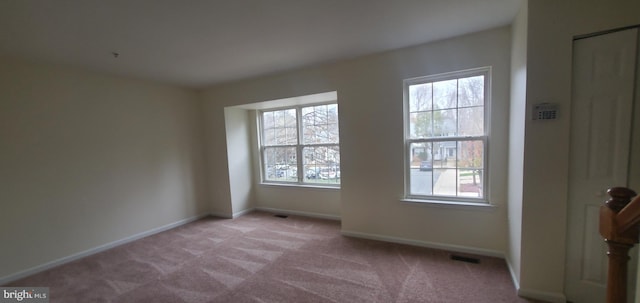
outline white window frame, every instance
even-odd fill
[[[305,182],[306,173],[304,169],[304,159],[303,150],[307,147],[337,146],[340,150],[340,140],[338,135],[338,143],[323,143],[305,144],[303,140],[303,123],[302,108],[326,105],[338,105],[337,100],[332,101],[313,103],[308,103],[301,105],[276,107],[272,108],[267,108],[257,111],[258,125],[258,136],[260,172],[260,184],[308,187],[333,188],[340,188],[342,182],[336,183]],[[267,146],[263,144],[264,140],[264,134],[263,113],[268,112],[285,110],[296,109],[296,121],[297,133],[296,144],[270,145]],[[267,170],[265,167],[265,149],[275,147],[288,147],[297,149],[296,150],[297,179],[291,181],[271,180],[267,180]],[[338,123],[339,125],[339,116]]]
[[[444,73],[408,79],[403,81],[403,90],[404,112],[403,116],[404,134],[404,166],[405,176],[404,183],[405,187],[404,192],[405,192],[403,201],[408,202],[422,202],[442,204],[483,205],[489,205],[490,190],[489,169],[490,118],[491,108],[491,67],[482,67],[478,68]],[[476,76],[484,75],[484,134],[475,136],[462,136],[419,138],[410,138],[410,119],[409,86],[419,84],[457,79]],[[444,142],[458,142],[468,140],[481,140],[483,144],[482,198],[475,198],[460,196],[436,195],[411,194],[411,164],[412,160],[411,151],[411,146],[413,143]],[[460,169],[456,162],[456,170]],[[456,104],[456,109],[460,108]]]

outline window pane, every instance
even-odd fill
[[[274,128],[269,128],[271,129],[264,129],[263,132],[263,141],[264,139],[263,145],[269,146],[270,145],[275,145],[276,143],[276,132]]]
[[[433,144],[429,142],[423,142],[419,143],[410,143],[410,152],[409,156],[411,168],[422,168],[426,170],[426,168],[430,168],[432,164],[433,155],[432,154],[432,148]]]
[[[327,105],[328,115],[328,120],[329,124],[338,124],[338,108],[337,104],[329,104],[331,105]]]
[[[264,151],[264,178],[268,181],[282,181],[297,182],[297,174],[296,147],[267,147]]]
[[[470,107],[468,108],[462,108],[458,110],[458,120],[459,124],[458,127],[459,135],[464,136],[476,136],[484,134],[484,107]]]
[[[330,146],[303,147],[303,165],[305,174],[304,177],[304,182],[310,183],[333,184],[340,184],[340,163],[339,146],[335,145]]]
[[[337,143],[339,142],[338,121],[338,112],[336,103],[329,105],[324,105],[302,108],[302,112],[303,144],[316,144]]]
[[[273,131],[275,131],[275,140],[274,138],[275,143],[271,145],[295,145],[297,142],[297,128],[284,127],[282,128],[277,128]]]
[[[409,85],[409,108],[410,112],[424,111],[432,109],[432,83],[423,83],[425,84]]]
[[[282,145],[286,144],[286,129],[284,128],[276,128],[275,130],[274,128],[275,134],[275,145]]]
[[[339,120],[338,116],[339,114],[337,105],[333,104],[335,105],[329,106],[329,122],[330,120],[329,126],[329,130],[331,137],[330,141],[333,143],[339,143]]]
[[[433,137],[440,137],[455,136],[457,132],[457,120],[456,109],[450,110],[438,110],[433,112]]]
[[[456,141],[445,141],[443,142],[433,142],[433,162],[434,167],[439,168],[456,168],[457,151],[457,146]]]
[[[424,195],[455,196],[479,198],[483,198],[483,191],[482,186],[484,169],[483,162],[484,142],[480,140],[465,140],[463,141],[444,141],[412,143],[409,150],[410,171],[409,182],[411,195]]]
[[[275,144],[275,123],[274,112],[264,112],[262,115],[263,131],[263,135],[264,145],[271,145]]]
[[[291,128],[297,128],[296,110],[294,109],[283,110],[284,114],[285,122],[284,127]]]
[[[263,128],[264,130],[273,129],[275,126],[274,112],[264,112],[262,118],[263,116]]]
[[[483,198],[483,170],[479,169],[459,169],[458,184],[458,195],[463,197],[476,198]]]
[[[284,121],[285,135],[284,144],[297,144],[297,134],[296,109],[289,109],[287,110],[283,110],[283,115]]]
[[[459,147],[458,152],[459,152],[458,159],[458,166],[461,168],[484,169],[483,161],[484,145],[483,141],[479,140],[471,140],[469,141],[461,141],[458,143]]]
[[[459,96],[458,105],[459,107],[476,106],[484,104],[484,76],[477,76],[464,78],[459,79]]]
[[[434,195],[449,196],[457,196],[457,178],[456,169],[439,169],[433,168],[434,182],[433,193]]]
[[[276,128],[281,128],[285,126],[285,111],[275,111],[274,114],[274,123]]]
[[[286,136],[284,144],[290,145],[293,144],[297,144],[297,128],[295,127],[289,127],[285,128],[285,136]]]
[[[433,113],[431,110],[426,112],[419,112],[410,114],[410,138],[425,138],[432,137],[433,135],[432,117]]]
[[[263,138],[265,146],[280,145],[290,145],[297,144],[296,109],[287,109],[289,110],[284,110],[268,112],[263,112],[262,116],[263,130]]]
[[[410,153],[409,157],[410,161],[410,193],[413,195],[431,195],[433,192],[433,170],[432,143],[424,142],[426,143],[414,143],[410,144]]]
[[[447,74],[434,81],[436,76],[425,77],[423,84],[414,80],[408,80],[414,83],[405,86],[405,100],[408,111],[406,115],[407,139],[414,141],[407,146],[407,189],[409,196],[442,197],[457,197],[479,199],[484,199],[483,187],[486,168],[484,161],[486,150],[485,105],[489,100],[485,100],[485,89],[489,69],[473,74],[465,72],[458,73],[460,77],[452,79],[452,74]]]
[[[455,108],[457,105],[457,79],[452,79],[454,80],[450,80],[435,82],[433,82],[433,105],[434,109],[444,109]]]

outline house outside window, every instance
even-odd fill
[[[405,199],[410,200],[444,202],[470,202],[487,203],[487,188],[488,130],[490,67],[482,68],[404,80],[405,132]]]
[[[259,111],[261,139],[260,143],[262,178],[262,183],[283,184],[294,184],[337,187],[340,183],[340,158],[338,112],[338,103],[324,103]]]

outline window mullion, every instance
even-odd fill
[[[455,125],[456,132],[456,136],[459,136],[460,132],[460,117],[459,113],[460,109],[459,104],[459,98],[460,88],[459,79],[456,79],[456,100],[455,107],[456,127]],[[456,165],[457,167],[457,162]]]
[[[339,147],[339,144],[336,144],[332,143],[330,144],[326,144],[308,145],[300,145],[301,149],[303,149],[307,147],[313,147],[311,148],[322,147]]]
[[[260,164],[261,162],[260,168],[261,180],[265,180],[266,178],[266,169],[265,164],[266,166],[266,160],[264,159],[265,155],[265,148],[266,147],[262,146],[260,148]]]
[[[450,137],[444,137],[428,138],[412,139],[408,139],[406,140],[407,146],[411,144],[417,143],[421,143],[444,142],[467,141],[477,140],[481,140],[485,141],[487,137],[486,135],[480,135],[478,136],[472,136]]]
[[[296,107],[296,124],[298,132],[296,150],[297,154],[296,159],[297,157],[297,177],[298,183],[303,183],[304,179],[304,173],[305,175],[303,164],[303,146],[302,148],[303,138],[302,111],[301,107]]]

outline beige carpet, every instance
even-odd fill
[[[128,244],[13,282],[8,286],[33,286],[50,287],[51,302],[169,302],[173,303],[244,302],[485,302],[534,302],[517,297],[504,260],[493,258],[464,255],[479,259],[478,264],[451,260],[451,252],[345,237],[341,236],[339,222],[298,217],[279,218],[267,213],[255,212],[233,220],[208,218]]]

